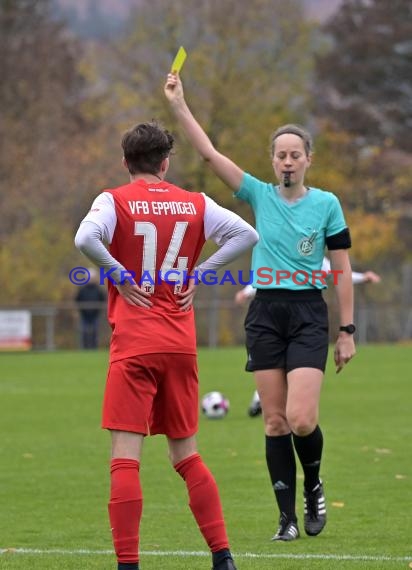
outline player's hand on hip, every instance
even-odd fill
[[[348,363],[353,357],[356,353],[355,345],[353,335],[345,333],[340,333],[337,340],[335,347],[334,354],[334,359],[336,367],[336,373],[338,373],[343,369],[344,365]]]
[[[136,283],[133,283],[127,280],[122,284],[116,285],[116,287],[120,294],[125,300],[128,304],[143,307],[150,308],[153,304],[150,299],[150,292],[145,291],[139,287]]]
[[[187,289],[183,292],[177,294],[178,300],[177,298],[177,303],[182,311],[188,310],[193,304],[194,297],[196,293],[197,287],[195,280],[189,279],[188,281],[188,285]]]

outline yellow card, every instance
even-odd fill
[[[172,64],[171,68],[171,72],[177,72],[179,73],[186,59],[187,55],[187,54],[183,46],[181,46],[178,51]]]

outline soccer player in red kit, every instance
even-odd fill
[[[174,139],[169,132],[153,122],[139,124],[124,135],[122,142],[125,164],[130,174],[130,183],[115,189],[106,190],[98,196],[78,229],[75,240],[76,246],[100,268],[100,276],[108,281],[108,317],[112,330],[110,361],[104,397],[102,427],[110,430],[112,443],[109,515],[119,570],[135,570],[139,568],[139,530],[143,501],[138,469],[145,435],[166,434],[170,459],[175,469],[186,483],[192,512],[212,554],[213,570],[235,570],[227,536],[217,485],[197,450],[196,437],[198,425],[198,378],[194,313],[192,303],[196,284],[204,271],[215,271],[238,256],[257,242],[258,236],[254,229],[237,215],[221,207],[204,194],[186,191],[165,180]],[[220,247],[212,256],[196,267],[197,260],[207,238],[214,240]]]

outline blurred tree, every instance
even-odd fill
[[[365,213],[362,209],[348,212],[347,217],[347,221],[351,230],[351,235],[353,246],[350,253],[352,257],[360,267],[369,267],[369,264],[378,264],[384,260],[389,254],[397,257],[402,249],[397,238],[397,215],[383,216],[379,214]]]
[[[405,157],[402,153],[376,146],[358,147],[352,135],[345,131],[335,129],[330,120],[319,120],[317,124],[318,131],[315,141],[315,151],[307,177],[308,184],[320,187],[333,192],[338,196],[344,208],[345,214],[351,230],[353,247],[350,253],[360,266],[380,264],[385,256],[390,256],[397,266],[409,249],[408,240],[401,242],[397,239],[398,227],[401,216],[399,209],[399,200],[408,193],[407,187],[412,183],[412,165],[407,166]]]
[[[0,105],[3,117],[0,127],[0,177],[2,188],[0,203],[3,219],[0,234],[2,238],[27,226],[31,219],[44,209],[65,200],[67,189],[65,182],[69,164],[67,158],[69,143],[73,143],[81,125],[82,118],[78,110],[78,93],[82,86],[81,77],[76,71],[77,48],[59,23],[52,21],[49,16],[49,0],[16,0],[0,2],[0,72],[2,79],[0,86]]]
[[[337,126],[357,136],[359,145],[391,145],[412,153],[412,140],[409,135],[412,124],[412,4],[410,0],[344,0],[341,7],[322,29],[329,39],[329,49],[317,57],[316,68],[317,73],[316,98],[319,115],[330,117]]]
[[[232,194],[206,167],[175,126],[163,93],[165,79],[178,48],[182,44],[189,54],[181,73],[189,101],[216,146],[235,160],[245,169],[272,181],[273,175],[269,150],[271,134],[280,124],[294,120],[305,123],[314,48],[313,27],[306,22],[301,0],[289,0],[276,4],[271,0],[224,0],[203,0],[175,0],[165,8],[164,0],[142,0],[130,18],[127,34],[111,45],[94,61],[106,87],[109,106],[101,112],[107,112],[107,121],[121,131],[140,121],[156,118],[173,130],[178,140],[169,175],[170,180],[186,188],[205,192],[222,204],[252,221],[252,215],[248,206],[234,200]],[[233,286],[228,286],[228,296],[233,297]],[[205,255],[212,251],[213,245],[208,244]],[[245,256],[244,267],[249,266],[249,256]]]
[[[309,95],[307,88],[311,70],[312,52],[312,29],[304,19],[304,13],[300,0],[288,0],[277,4],[270,0],[257,0],[252,3],[247,0],[207,0],[200,2],[193,0],[175,0],[166,11],[163,0],[142,0],[129,22],[130,32],[116,44],[114,57],[108,59],[106,54],[102,66],[112,98],[112,109],[116,109],[119,122],[127,126],[134,122],[154,117],[173,125],[162,91],[165,78],[178,47],[184,45],[189,55],[181,73],[188,97],[201,121],[216,145],[246,169],[273,178],[269,154],[269,135],[279,124],[292,119],[304,121],[306,117],[305,105]],[[197,156],[180,137],[177,129],[178,144],[171,173],[175,181],[186,187],[204,191],[232,208],[241,208],[233,200],[231,195],[200,161]]]
[[[398,173],[386,169],[382,150],[376,146],[361,147],[351,133],[337,127],[333,117],[326,112],[315,120],[309,114],[318,95],[312,79],[314,54],[323,45],[315,31],[305,20],[301,2],[294,0],[282,3],[261,0],[251,3],[244,0],[206,0],[201,3],[190,0],[176,0],[166,11],[161,0],[142,0],[129,22],[129,32],[114,45],[114,51],[105,53],[100,65],[100,74],[104,76],[112,111],[108,120],[126,128],[132,123],[154,117],[173,125],[162,95],[164,79],[179,45],[184,45],[189,56],[181,72],[189,102],[216,146],[245,169],[267,180],[274,180],[269,153],[270,133],[281,124],[290,121],[307,124],[315,134],[317,151],[308,179],[310,183],[337,193],[347,211],[353,210],[358,213],[350,219],[354,235],[364,235],[361,212],[370,212],[368,240],[361,246],[356,243],[355,257],[359,248],[359,261],[375,262],[392,249],[396,226],[394,220],[386,223],[385,216],[390,205],[389,194]],[[231,192],[212,174],[180,136],[179,129],[175,129],[178,139],[170,175],[174,181],[188,188],[204,191],[251,221],[250,211],[247,206],[232,199]],[[373,232],[381,233],[387,238],[378,242],[372,239]]]
[[[64,224],[60,221],[53,220],[49,215],[30,221],[27,227],[10,235],[6,244],[0,251],[0,263],[6,277],[2,283],[2,304],[8,303],[12,304],[20,302],[40,302],[44,301],[55,302],[63,300],[71,300],[75,292],[75,288],[68,279],[69,270],[73,267],[75,258],[73,254],[73,229],[70,224]]]
[[[361,247],[360,260],[374,262],[382,259],[386,254],[392,261],[394,266],[410,254],[412,246],[412,234],[404,229],[410,225],[411,211],[410,189],[412,185],[412,142],[409,133],[412,123],[412,4],[410,0],[395,0],[389,3],[384,0],[344,0],[340,8],[323,27],[323,50],[315,57],[314,109],[317,116],[322,118],[324,129],[321,135],[321,151],[315,161],[314,170],[322,170],[331,183],[330,189],[337,192],[346,207],[355,212],[350,221],[356,249]],[[325,158],[333,165],[333,170],[329,170]],[[401,220],[407,216],[406,223]]]
[[[183,44],[189,53],[182,74],[189,102],[217,147],[247,170],[268,181],[274,180],[269,153],[269,136],[282,122],[303,122],[315,135],[316,152],[308,183],[336,192],[346,209],[356,243],[353,252],[360,262],[377,261],[392,248],[397,225],[387,214],[407,199],[412,179],[410,156],[396,146],[398,139],[380,132],[369,140],[352,136],[350,106],[347,123],[329,105],[328,93],[336,89],[331,67],[331,83],[319,75],[320,94],[312,84],[314,55],[321,45],[312,24],[306,22],[300,0],[277,2],[270,0],[175,0],[165,5],[164,0],[141,0],[129,20],[128,32],[115,41],[79,42],[51,15],[51,0],[1,0],[0,5],[0,74],[0,103],[2,111],[0,126],[0,206],[3,217],[0,232],[0,258],[4,275],[14,275],[4,292],[8,301],[57,300],[73,296],[67,276],[70,267],[85,262],[72,245],[74,231],[95,196],[105,188],[116,186],[128,179],[121,163],[120,135],[133,124],[155,118],[174,128],[162,88],[177,48]],[[175,128],[177,143],[169,179],[187,188],[205,192],[251,221],[250,208],[234,200],[230,191],[212,175]],[[316,120],[311,114],[314,98],[328,103]],[[402,227],[402,243],[407,248],[411,238],[406,223]],[[366,2],[345,2],[346,10],[354,6],[366,10]],[[410,60],[404,42],[402,66]],[[342,55],[352,52],[342,43]],[[229,286],[228,296],[233,296],[233,287]],[[348,36],[345,41],[362,41]],[[376,0],[367,5],[382,5]],[[383,239],[373,239],[382,232]],[[338,67],[340,54],[335,52]],[[369,60],[364,64],[375,69]],[[404,86],[410,79],[406,73]],[[248,267],[248,255],[243,266]]]
[[[52,18],[49,0],[1,0],[0,5],[0,72],[2,79],[0,86],[0,107],[2,111],[0,126],[0,207],[2,214],[0,239],[2,270],[9,279],[2,302],[16,302],[21,300],[63,298],[67,295],[67,274],[63,277],[60,268],[78,257],[73,246],[73,220],[90,176],[89,167],[94,158],[91,145],[86,135],[91,132],[92,124],[86,119],[82,109],[85,83],[78,66],[82,53],[79,45],[70,35],[63,25]]]

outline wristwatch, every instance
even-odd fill
[[[340,326],[339,331],[345,332],[349,334],[354,334],[356,330],[356,326],[354,324],[350,324],[345,326]]]

